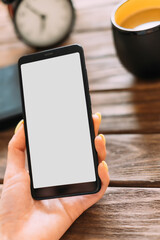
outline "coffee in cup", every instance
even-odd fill
[[[111,17],[112,26],[115,45],[118,55],[123,65],[131,72],[138,77],[147,79],[148,78],[160,78],[160,0],[128,0],[120,3],[115,9]]]

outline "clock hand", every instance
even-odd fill
[[[35,14],[39,16],[41,19],[41,24],[42,22],[41,27],[42,32],[45,28],[46,19],[46,15],[40,13],[35,9],[31,7],[28,3],[26,3],[26,7]]]
[[[42,21],[41,26],[41,31],[44,31],[45,27],[45,23],[46,22]]]
[[[46,21],[46,15],[43,15],[42,13],[41,18],[43,21]]]
[[[31,11],[37,15],[42,18],[46,18],[44,17],[46,16],[40,13],[35,9],[31,7],[28,3],[26,3],[26,7]]]
[[[46,22],[46,16],[44,14],[42,18],[41,16],[41,30],[42,32],[45,28]]]

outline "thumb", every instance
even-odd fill
[[[24,128],[23,119],[17,126],[16,130],[14,135],[10,141],[8,147],[8,152],[7,165],[6,169],[5,178],[11,177],[18,173],[19,173],[20,170],[25,169],[25,139]]]

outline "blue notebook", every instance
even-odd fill
[[[18,68],[17,63],[16,65],[12,65],[8,67],[0,68],[0,129],[1,129],[12,126],[13,125],[21,118],[22,118],[22,113],[21,102],[20,93],[19,82],[18,77],[19,79],[18,72]]]

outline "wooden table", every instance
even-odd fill
[[[85,212],[72,226],[67,232],[62,239],[82,239],[87,240],[108,239],[135,239],[139,240],[144,239],[160,239],[160,135],[160,81],[143,81],[134,77],[123,68],[116,55],[112,37],[110,22],[110,13],[119,0],[73,0],[77,11],[77,18],[74,30],[69,38],[63,45],[76,43],[80,44],[84,47],[89,78],[90,91],[92,100],[93,112],[100,111],[102,114],[102,122],[100,131],[105,134],[108,154],[106,161],[109,167],[111,181],[110,186],[102,200]],[[14,32],[12,24],[5,7],[0,2],[0,66],[4,66],[16,62],[21,55],[34,51],[18,40]],[[7,144],[13,133],[13,129],[0,132],[0,183],[2,183],[5,169],[6,162]]]

